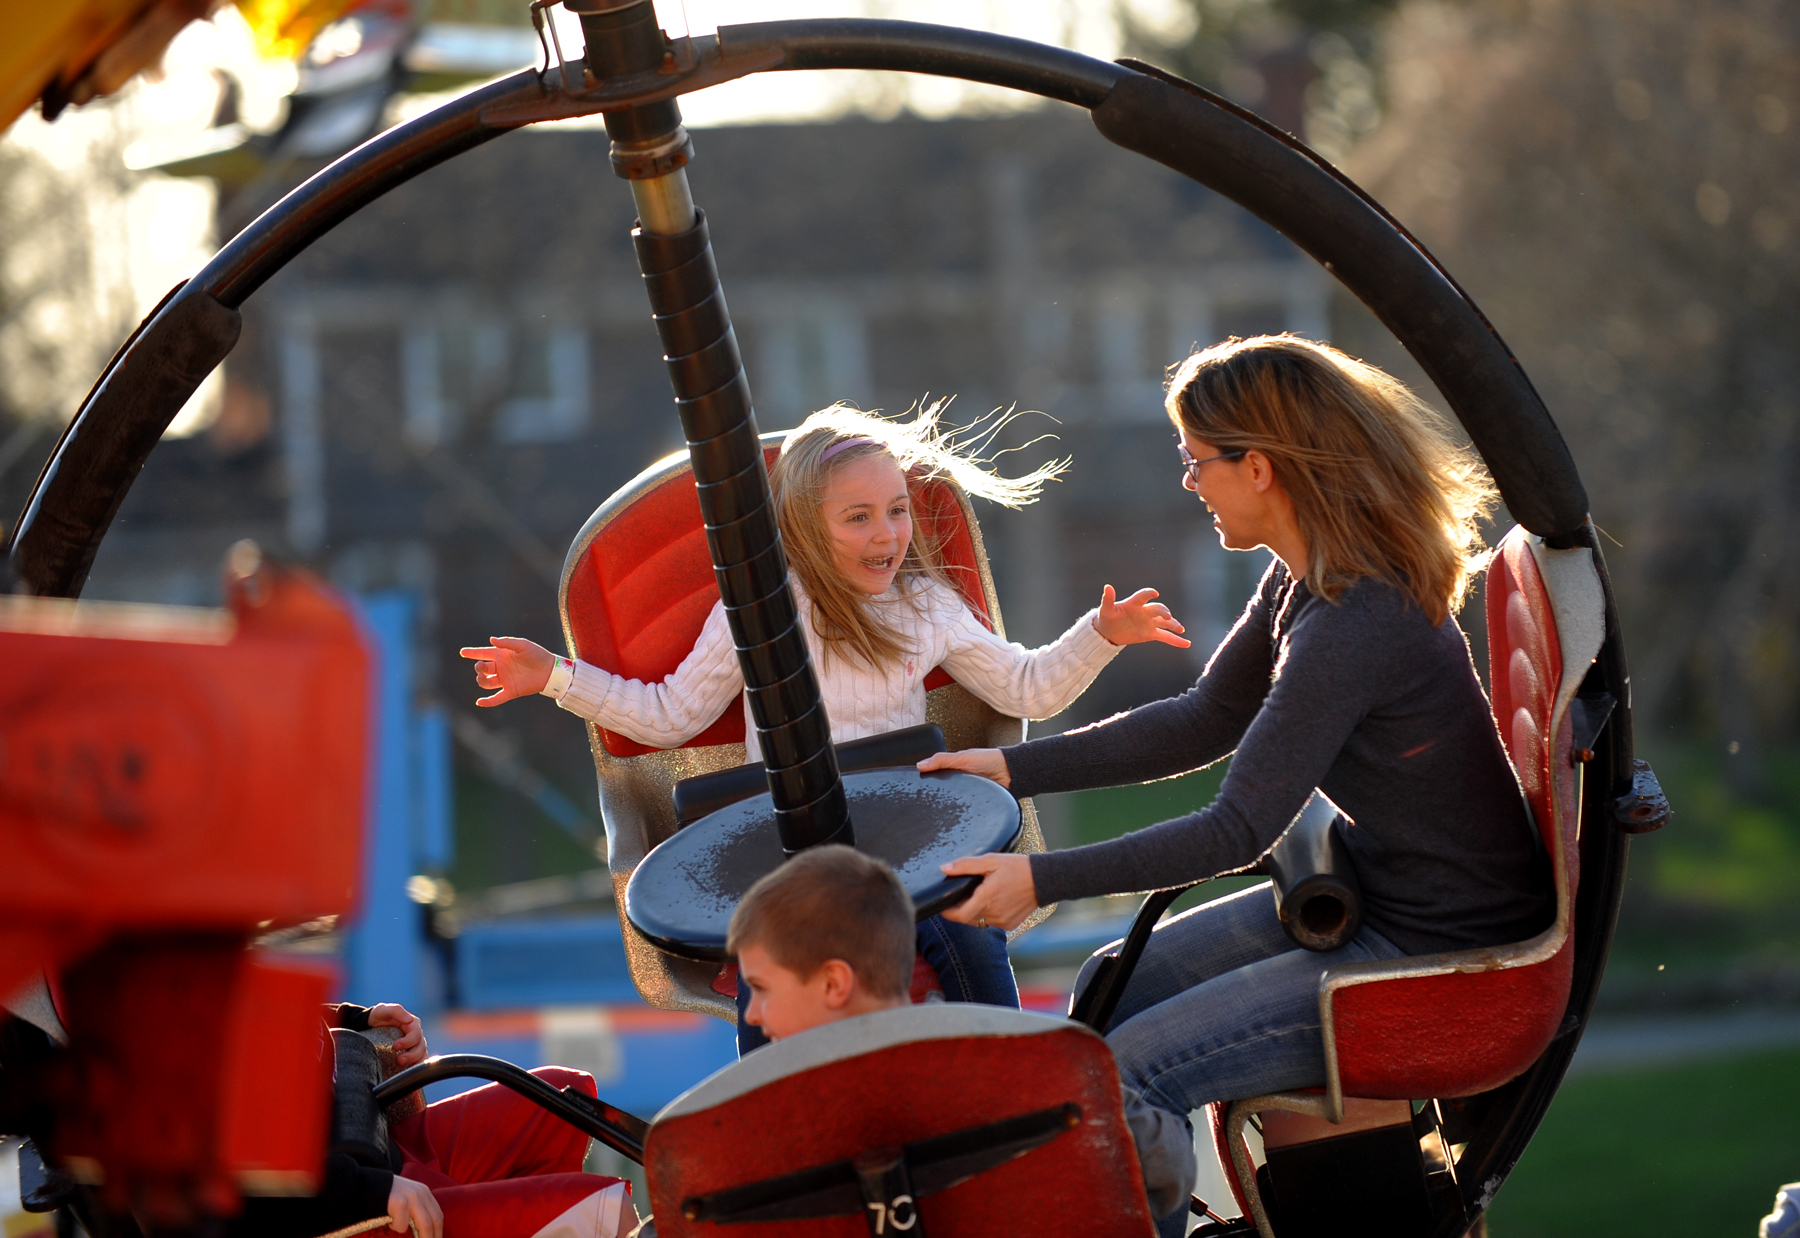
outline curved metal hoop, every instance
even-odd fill
[[[1138,62],[1109,63],[1018,39],[908,22],[827,19],[722,27],[717,35],[675,41],[671,72],[603,83],[589,91],[567,94],[529,70],[499,80],[360,145],[294,190],[226,245],[192,280],[174,290],[115,355],[57,444],[6,546],[6,564],[18,585],[40,595],[77,596],[117,507],[171,419],[237,340],[242,302],[310,244],[389,190],[438,164],[533,121],[625,109],[757,72],[839,68],[917,72],[1003,86],[1088,108],[1103,137],[1178,171],[1246,208],[1313,257],[1371,309],[1423,367],[1485,458],[1515,519],[1556,546],[1595,545],[1582,483],[1559,431],[1521,368],[1483,315],[1428,252],[1357,186],[1289,135],[1212,93]],[[1470,1110],[1459,1174],[1466,1206],[1440,1209],[1433,1232],[1446,1238],[1462,1233],[1512,1169],[1558,1087],[1595,997],[1622,894],[1627,841],[1612,819],[1614,799],[1631,791],[1632,751],[1625,662],[1608,581],[1607,640],[1594,673],[1621,704],[1597,745],[1582,813],[1583,882],[1576,913],[1577,964],[1565,1030],[1535,1067]]]

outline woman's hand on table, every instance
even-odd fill
[[[946,919],[979,927],[995,927],[1010,930],[1018,926],[1037,908],[1038,904],[1029,858],[1018,854],[993,853],[980,856],[960,858],[940,867],[947,876],[978,876],[982,878],[968,899],[942,913]]]
[[[996,748],[982,748],[937,753],[919,762],[917,768],[923,773],[938,771],[966,772],[988,778],[1003,787],[1010,787],[1011,779],[1003,752]]]
[[[459,656],[476,662],[475,677],[479,688],[493,690],[493,695],[477,699],[477,706],[492,707],[517,698],[539,694],[547,684],[555,664],[555,656],[534,642],[521,638],[493,637],[489,646],[461,648]]]
[[[1139,590],[1122,601],[1116,600],[1114,588],[1109,584],[1103,587],[1103,596],[1094,620],[1095,630],[1113,645],[1127,645],[1155,641],[1181,648],[1188,648],[1192,643],[1180,635],[1186,628],[1173,617],[1168,607],[1155,601],[1159,594],[1157,590],[1148,588]]]

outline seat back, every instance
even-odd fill
[[[1540,1056],[1561,1023],[1569,992],[1573,965],[1572,914],[1579,872],[1580,768],[1573,760],[1570,703],[1605,640],[1604,593],[1590,549],[1553,550],[1519,526],[1498,547],[1486,581],[1491,697],[1495,719],[1553,868],[1557,906],[1553,924],[1537,937],[1512,945],[1332,968],[1320,985],[1330,1109],[1341,1115],[1343,1097],[1391,1098],[1454,1097],[1490,1090],[1523,1072]]]
[[[719,596],[686,452],[664,457],[614,494],[594,513],[573,542],[564,566],[559,604],[569,654],[619,675],[648,682],[662,681],[686,658]],[[644,854],[677,830],[670,789],[681,779],[740,765],[745,761],[743,707],[736,701],[700,734],[678,749],[656,750],[589,722],[612,877],[633,981],[646,1001],[661,1007],[702,1011],[735,1021],[735,1004],[711,987],[716,967],[666,955],[641,937],[623,917],[625,886]],[[1004,633],[999,604],[977,522],[966,494],[949,480],[931,480],[913,484],[916,536],[935,540],[965,601],[995,632]],[[926,679],[928,720],[941,726],[950,750],[1020,743],[1026,724],[990,708],[937,667]],[[1023,801],[1020,851],[1042,851],[1042,836],[1030,801]],[[765,461],[772,464],[785,434],[763,435]]]
[[[936,1003],[882,1012],[821,1027],[758,1050],[696,1086],[658,1114],[647,1137],[645,1161],[651,1204],[661,1238],[728,1232],[686,1216],[696,1198],[848,1160],[875,1149],[898,1148],[1069,1104],[1079,1106],[1079,1121],[1043,1144],[937,1193],[925,1194],[916,1173],[918,1226],[935,1238],[985,1238],[1005,1234],[1148,1238],[1154,1231],[1134,1148],[1124,1117],[1117,1068],[1103,1039],[1082,1025],[1052,1017],[971,1004]],[[764,1223],[760,1230],[800,1238],[851,1238],[871,1232],[859,1207],[855,1213]],[[914,1228],[909,1217],[895,1231]]]

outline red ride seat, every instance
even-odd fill
[[[630,678],[657,683],[675,671],[695,642],[718,596],[688,457],[684,451],[661,459],[607,499],[573,541],[564,569],[559,601],[568,651],[578,659]],[[735,1004],[712,986],[717,966],[669,956],[646,941],[624,917],[626,883],[646,853],[677,830],[670,789],[682,779],[744,763],[744,710],[736,701],[699,735],[678,749],[656,750],[589,722],[610,869],[634,983],[646,1001],[656,1006],[700,1011],[735,1021]],[[965,600],[996,632],[1005,633],[984,546],[968,497],[950,480],[913,483],[916,535],[935,539]],[[928,720],[941,726],[949,749],[1017,744],[1025,737],[1025,723],[990,708],[937,667],[926,679]],[[1029,800],[1021,802],[1020,851],[1042,851],[1044,842]],[[772,464],[785,434],[763,435],[766,461]]]
[[[1084,1026],[1056,1018],[986,1006],[941,1003],[897,1009],[831,1024],[767,1046],[697,1085],[658,1114],[646,1140],[644,1164],[659,1238],[686,1238],[737,1231],[809,1238],[838,1238],[921,1229],[935,1238],[988,1238],[1022,1233],[1041,1238],[1147,1238],[1155,1232],[1125,1116],[1116,1066],[1103,1039]],[[846,1162],[885,1150],[905,1150],[910,1188],[870,1205]],[[961,1147],[951,1149],[931,1141],[961,1135]]]
[[[1241,1135],[1250,1114],[1277,1109],[1341,1123],[1347,1097],[1381,1101],[1464,1097],[1491,1090],[1525,1072],[1544,1051],[1562,1023],[1570,989],[1573,959],[1572,917],[1578,880],[1581,767],[1574,759],[1570,704],[1604,641],[1604,593],[1590,549],[1553,550],[1517,526],[1501,541],[1488,572],[1486,592],[1492,710],[1540,836],[1552,860],[1556,899],[1555,921],[1543,933],[1514,945],[1334,966],[1321,979],[1320,998],[1327,1082],[1324,1092],[1283,1093],[1232,1102],[1214,1131],[1237,1198],[1265,1238],[1273,1238]]]

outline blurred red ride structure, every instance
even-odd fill
[[[0,600],[0,857],[0,995],[48,974],[71,1038],[67,1060],[36,1083],[56,1122],[49,1157],[100,1190],[108,1210],[132,1209],[155,1226],[188,1226],[202,1216],[235,1214],[242,1194],[311,1194],[319,1184],[330,1104],[330,1062],[319,1013],[333,982],[328,966],[250,948],[253,935],[351,911],[357,895],[367,788],[371,656],[351,608],[305,572],[271,565],[242,545],[227,568],[227,611],[101,604],[21,597]]]

